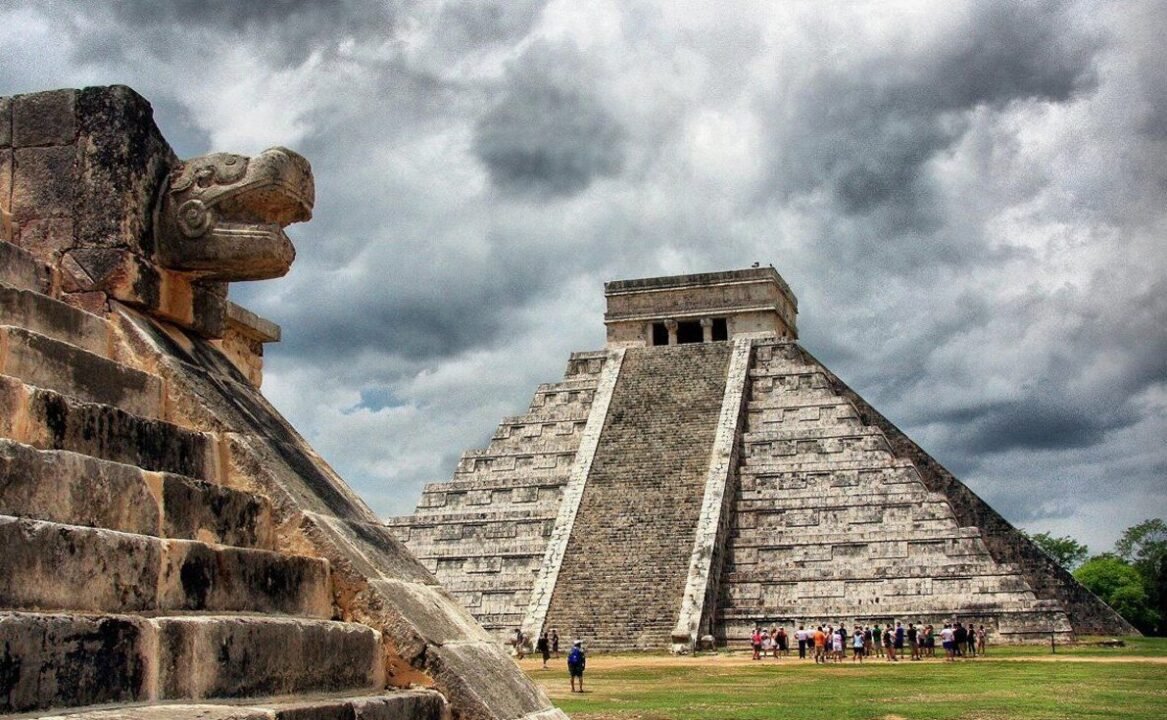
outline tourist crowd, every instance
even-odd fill
[[[959,658],[984,655],[986,646],[986,631],[983,625],[976,628],[957,622],[946,624],[937,632],[931,623],[918,627],[912,622],[905,628],[900,621],[884,626],[878,624],[866,626],[856,624],[849,630],[846,624],[819,626],[811,629],[801,626],[791,634],[783,627],[771,628],[768,632],[760,626],[755,627],[751,640],[754,660],[759,660],[771,654],[776,658],[790,655],[792,646],[797,646],[799,659],[813,658],[816,663],[843,662],[850,653],[851,662],[861,662],[866,658],[884,658],[891,663],[903,659],[918,660],[935,657],[938,637],[946,661],[954,661]]]

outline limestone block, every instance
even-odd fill
[[[169,540],[164,543],[160,574],[157,581],[160,607],[169,610],[228,612],[233,611],[280,613],[305,617],[329,618],[333,615],[328,563],[321,559],[252,549],[212,546],[200,542]]]
[[[443,645],[450,642],[482,641],[489,642],[490,638],[478,625],[474,618],[449,596],[445,589],[435,585],[424,585],[392,579],[371,581],[371,585],[378,593],[382,603],[390,612],[390,617],[384,631],[398,643],[415,643],[423,645]]]
[[[12,123],[13,97],[0,97],[0,149],[11,148],[12,144]]]
[[[0,286],[0,317],[5,318],[4,322],[79,348],[93,354],[109,357],[109,326],[100,318],[78,310],[66,304],[35,292]]]
[[[38,386],[83,400],[118,407],[127,412],[146,417],[159,417],[162,413],[163,387],[159,378],[51,338],[16,327],[0,325],[0,372]]]
[[[210,704],[192,704],[182,703],[177,704],[128,706],[111,709],[99,709],[77,712],[70,709],[67,714],[41,717],[41,720],[272,720],[279,717],[270,707],[242,707],[234,705]],[[344,715],[334,715],[340,719]]]
[[[5,408],[9,414],[0,414],[0,434],[20,442],[42,449],[62,449],[106,460],[125,463],[142,468],[213,480],[219,476],[217,444],[212,436],[187,430],[161,421],[144,419],[109,406],[77,401],[54,392],[28,386],[13,378],[0,376],[0,408]]]
[[[16,288],[32,290],[38,292],[46,292],[49,288],[50,279],[48,268],[32,254],[9,242],[0,241],[0,283]]]
[[[11,242],[14,237],[14,231],[11,220],[11,199],[13,172],[14,154],[10,148],[0,147],[0,225],[0,241]]]
[[[124,86],[88,87],[78,92],[76,102],[78,133],[78,179],[74,220],[77,228],[77,246],[88,248],[106,248],[125,247],[135,254],[145,257],[153,256],[153,213],[159,187],[177,159],[154,123],[150,103],[129,88]]]
[[[11,209],[14,221],[21,225],[32,220],[54,218],[72,218],[74,194],[78,174],[76,152],[73,146],[16,148],[14,156],[15,166],[13,174]]]
[[[201,698],[275,695],[377,688],[384,681],[380,660],[380,634],[365,625],[293,618],[222,616],[161,617],[150,622],[157,628],[159,653],[158,686],[160,698]],[[204,662],[213,656],[217,662]]]
[[[77,91],[65,89],[17,96],[11,99],[12,105],[11,143],[21,148],[50,145],[70,145],[76,140],[77,132],[75,109]]]
[[[567,720],[567,716],[561,711],[552,707],[545,694],[532,683],[526,681],[524,676],[500,645],[491,641],[478,643],[453,643],[430,649],[431,666],[439,683],[445,688],[452,705],[469,717],[525,718],[529,720]]]
[[[63,706],[82,706],[102,703],[138,701],[149,697],[152,687],[153,668],[149,656],[151,629],[144,621],[124,616],[89,617],[58,614],[0,613],[0,647],[4,647],[5,671],[0,681],[0,713],[23,712]]]
[[[351,698],[309,699],[286,703],[269,704],[265,706],[275,720],[444,720],[449,707],[440,694],[431,691],[411,690],[382,695]]]
[[[274,549],[275,539],[270,502],[264,497],[215,484],[170,474],[162,474],[161,479],[164,512],[164,536],[250,548]]]
[[[0,516],[0,546],[6,550],[0,556],[0,576],[20,579],[0,585],[0,607],[30,609],[63,609],[85,611],[131,612],[153,609],[156,605],[161,544],[157,539],[110,531]]]
[[[158,535],[160,531],[160,507],[143,472],[125,464],[105,462],[83,455],[59,451],[40,451],[25,445],[0,438],[0,514],[35,518],[64,524],[99,527],[139,534]]]

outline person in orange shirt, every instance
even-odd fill
[[[823,630],[822,626],[819,626],[814,633],[815,655],[815,663],[825,663],[826,661],[825,657],[826,635]]]

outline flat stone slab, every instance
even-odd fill
[[[190,611],[279,613],[327,619],[333,613],[327,560],[260,550],[214,546],[195,541],[167,540],[146,536],[0,515],[0,576],[20,580],[0,584],[0,607],[99,612]]]
[[[0,372],[20,379],[29,384],[48,389],[86,401],[112,406],[142,417],[158,418],[162,416],[164,400],[163,384],[160,378],[115,362],[71,344],[14,326],[0,326]]]
[[[127,464],[147,470],[166,472],[211,481],[221,477],[219,448],[213,435],[186,429],[164,421],[141,417],[116,407],[76,399],[51,390],[35,387],[16,378],[0,375],[0,435],[43,450],[65,450],[105,460]]]
[[[56,706],[79,706],[118,702],[130,702],[145,699],[149,691],[150,665],[148,650],[152,630],[144,620],[128,617],[90,617],[60,614],[48,615],[0,612],[0,663],[5,669],[0,676],[0,713],[26,712]]]
[[[222,616],[193,616],[155,619],[159,643],[159,693],[162,698],[226,698],[365,689],[370,690],[384,682],[381,660],[380,633],[364,625],[293,618]]]
[[[39,293],[0,284],[0,317],[4,318],[4,322],[25,329],[103,357],[109,358],[109,325],[101,318]]]
[[[42,720],[442,720],[446,715],[447,703],[437,692],[422,690],[407,690],[384,694],[352,697],[318,697],[312,696],[271,700],[257,699],[245,705],[207,702],[158,704],[91,709],[43,717]]]

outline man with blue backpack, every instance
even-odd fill
[[[576,692],[576,680],[579,679],[579,687],[578,692],[583,693],[583,675],[586,662],[586,658],[582,646],[582,641],[577,640],[573,642],[573,646],[567,657],[567,661],[571,684],[572,692]]]

